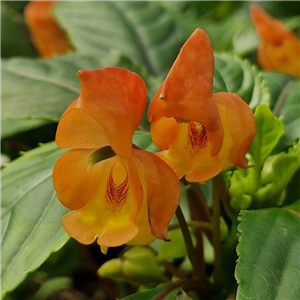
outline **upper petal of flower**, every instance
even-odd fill
[[[148,116],[150,122],[153,116],[158,116],[171,117],[180,121],[195,121],[201,123],[209,130],[217,130],[221,125],[219,113],[212,98],[213,92],[213,79],[214,61],[212,47],[209,39],[207,35],[203,30],[198,28],[194,32],[189,38],[183,46],[168,75],[156,94],[149,107]]]
[[[54,6],[59,2],[57,1],[31,1],[26,6],[24,10],[24,15],[25,21],[30,30],[32,40],[40,55],[44,58],[49,58],[59,54],[63,54],[71,50],[72,47],[64,32],[54,18],[52,11]]]
[[[271,70],[284,72],[296,77],[300,77],[300,43],[295,34],[290,30],[280,21],[272,17],[256,5],[252,5],[250,8],[250,13],[258,35],[262,43],[258,50],[258,63],[266,70]]]
[[[143,81],[137,74],[121,68],[107,68],[99,70],[83,70],[78,72],[81,88],[81,96],[73,102],[62,116],[57,131],[56,140],[59,146],[64,147],[87,148],[100,147],[110,144],[115,153],[122,157],[130,157],[132,145],[132,136],[141,121],[145,107],[147,90]]]
[[[166,240],[168,239],[167,233],[169,224],[180,202],[180,186],[178,178],[170,166],[154,154],[150,152],[138,150],[133,150],[135,155],[142,163],[144,167],[144,176],[141,177],[144,182],[147,189],[148,213],[148,217],[150,222],[152,234],[158,238]]]

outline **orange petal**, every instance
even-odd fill
[[[75,149],[67,152],[58,159],[54,167],[52,177],[55,190],[58,198],[62,203],[65,206],[71,209],[78,209],[84,206],[89,200],[93,198],[98,187],[98,183],[100,180],[102,175],[97,173],[97,169],[92,167],[88,170],[88,157],[97,149]]]
[[[124,69],[112,67],[99,70],[83,70],[78,72],[78,76],[81,84],[81,93],[79,106],[96,120],[105,130],[109,143],[114,151],[121,157],[131,157],[132,135],[140,123],[142,118],[146,103],[146,97],[147,91],[143,80],[136,74]]]
[[[156,146],[162,149],[168,149],[171,143],[172,144],[173,143],[175,138],[178,133],[179,128],[178,124],[174,118],[168,118],[156,116],[154,116],[151,121],[151,136],[153,141]]]
[[[66,111],[62,116],[59,122],[56,133],[56,137],[55,139],[58,147],[63,148],[100,148],[109,144],[104,128],[90,115],[83,110],[79,108],[71,108]]]
[[[137,217],[141,209],[142,203],[146,206],[146,198],[143,202],[144,195],[139,178],[137,178],[137,182],[131,182],[136,178],[130,174],[131,168],[127,167],[129,162],[135,163],[133,157],[128,160],[116,156],[91,166],[88,172],[71,166],[72,172],[86,173],[78,175],[80,179],[75,181],[69,178],[73,185],[72,198],[75,202],[79,198],[84,197],[86,203],[75,212],[70,213],[64,217],[63,225],[68,233],[82,243],[88,243],[93,242],[97,237],[97,242],[102,248],[118,246],[133,240],[139,230],[139,226],[137,223]],[[78,165],[79,156],[83,156],[89,150],[71,150],[72,160],[70,156],[70,160]],[[142,199],[135,199],[136,194],[137,186],[140,186],[141,193],[139,195]],[[66,202],[65,197],[70,195],[59,193],[64,205]],[[54,182],[63,179],[55,177]],[[83,191],[78,190],[77,185],[81,185],[80,187]],[[58,186],[63,189],[63,184]],[[65,168],[71,167],[68,164]],[[131,188],[134,184],[136,188]],[[153,235],[150,240],[153,240]]]
[[[67,233],[78,241],[83,244],[90,244],[94,242],[96,238],[95,231],[91,227],[83,225],[78,218],[78,211],[72,211],[65,215],[62,220],[62,224]]]
[[[162,160],[154,154],[146,151],[134,150],[134,155],[139,159],[140,159],[144,167],[145,175],[145,183],[147,188],[148,210],[148,216],[152,230],[152,234],[158,238],[166,240],[168,239],[167,233],[169,224],[175,212],[180,200],[180,186],[178,178],[170,167]]]
[[[25,21],[30,30],[32,40],[40,55],[44,58],[49,58],[55,55],[63,54],[71,50],[72,48],[64,32],[60,27],[56,21],[54,17],[52,12],[53,8],[59,1],[30,1],[26,6],[24,10],[24,15]]]
[[[248,105],[239,97],[233,93],[224,92],[220,92],[213,95],[216,102],[224,106],[226,111],[228,125],[232,140],[232,146],[229,153],[228,157],[228,161],[240,167],[245,168],[249,167],[245,159],[245,155],[248,150],[255,135],[256,129],[256,124],[254,116],[252,111]]]
[[[256,5],[252,5],[250,8],[250,13],[258,35],[262,43],[258,50],[258,61],[263,69],[284,72],[296,77],[300,77],[300,43],[296,35],[284,25],[281,21],[274,18]]]
[[[210,41],[207,35],[203,30],[198,28],[193,33],[183,46],[168,75],[156,94],[149,107],[148,116],[150,122],[153,116],[157,116],[172,117],[180,121],[195,121],[203,124],[206,129],[214,131],[218,129],[221,125],[219,113],[212,98],[213,92],[213,80],[214,60],[212,48]]]

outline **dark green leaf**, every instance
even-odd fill
[[[56,197],[52,182],[52,169],[55,162],[65,151],[57,148],[54,142],[28,152],[18,159],[9,164],[2,172],[2,190],[1,213],[1,248],[2,264],[1,269],[2,293],[12,290],[24,279],[27,273],[32,271],[39,267],[49,256],[52,252],[56,251],[65,244],[69,238],[61,225],[62,216],[67,212],[66,208],[62,206]]]
[[[1,57],[20,56],[32,56],[36,55],[35,51],[29,42],[29,34],[22,18],[22,15],[13,10],[10,6],[6,3],[1,2]],[[14,0],[10,2],[15,2]]]
[[[235,273],[238,284],[237,296],[237,300],[253,299],[258,300],[273,299],[271,300],[294,299],[300,299],[300,289],[299,285],[300,279],[300,262],[299,258],[300,248],[300,218],[288,210],[275,208],[252,211],[243,211],[240,216],[241,223],[238,228],[241,234],[237,250],[239,257]]]
[[[104,56],[112,49],[116,49],[126,56],[144,66],[153,74],[163,74],[167,72],[177,54],[180,47],[183,42],[183,35],[176,25],[172,18],[167,12],[158,2],[140,1],[78,1],[74,2],[63,2],[55,8],[55,13],[61,25],[66,31],[75,49],[81,53],[88,54],[93,54],[99,56]]]
[[[213,85],[214,89],[214,92],[219,92],[223,91],[232,92],[237,94],[253,109],[259,104],[269,104],[269,94],[266,88],[265,83],[261,75],[257,71],[248,61],[239,59],[235,56],[227,54],[215,54],[215,60],[214,81]]]

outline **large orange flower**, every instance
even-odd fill
[[[59,54],[64,54],[72,49],[72,48],[62,28],[58,24],[55,19],[52,11],[54,7],[59,1],[31,1],[25,8],[24,13],[25,22],[30,30],[32,40],[41,57],[45,58],[49,58]]]
[[[153,153],[143,151],[132,145],[132,136],[141,121],[146,102],[146,88],[142,79],[136,74],[120,68],[106,68],[99,70],[84,70],[78,72],[81,88],[81,94],[67,109],[59,121],[56,137],[57,145],[62,148],[74,148],[67,152],[56,162],[53,172],[53,180],[57,195],[62,204],[73,210],[63,217],[63,225],[66,231],[73,237],[83,244],[92,243],[96,239],[104,253],[108,247],[118,246],[125,243],[134,244],[147,244],[155,238],[167,239],[167,231],[169,223],[179,203],[180,197],[180,188],[178,178],[172,169],[163,161]]]
[[[200,29],[196,29],[183,46],[168,75],[156,94],[149,108],[148,118],[151,123],[151,133],[154,143],[163,150],[156,154],[169,164],[175,171],[179,178],[185,175],[187,180],[193,182],[203,182],[213,177],[223,170],[235,164],[244,168],[248,166],[244,157],[255,134],[255,120],[252,112],[246,103],[235,94],[226,92],[213,94],[213,79],[214,61],[211,43],[206,33]]]
[[[300,77],[300,43],[295,34],[287,28],[285,26],[282,22],[272,17],[256,5],[252,5],[250,8],[251,17],[256,29],[256,31],[261,41],[261,44],[258,49],[258,61],[263,69],[277,71],[287,73],[295,77]]]

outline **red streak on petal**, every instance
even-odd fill
[[[206,133],[206,131],[203,125],[199,123],[195,122],[190,122],[188,128],[188,135],[190,144],[194,151],[198,152],[206,146],[208,139]]]
[[[124,181],[119,185],[116,184],[113,179],[113,173],[114,165],[111,169],[107,183],[106,195],[105,196],[108,204],[108,208],[112,213],[120,210],[125,201],[126,200],[129,188],[129,178],[128,173],[126,168],[126,177]]]

